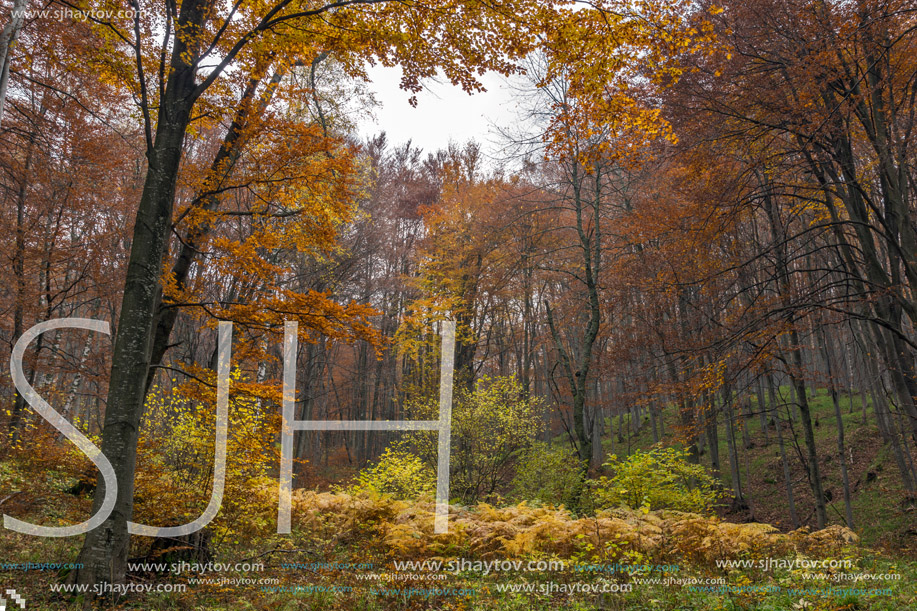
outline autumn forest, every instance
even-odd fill
[[[4,0],[0,14],[0,362],[0,609],[334,609],[895,610],[917,608],[917,5],[909,0],[228,0]],[[501,75],[520,109],[516,121],[493,126],[497,148],[470,137],[433,151],[391,137],[385,123],[366,135],[376,66],[400,69],[401,103],[409,110],[434,79],[482,96],[484,75]]]

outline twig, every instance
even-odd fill
[[[281,549],[277,549],[269,550],[267,551],[249,558],[242,559],[240,562],[242,563],[257,559],[274,553],[315,553],[316,550],[302,549]]]
[[[8,495],[2,499],[0,499],[0,506],[2,506],[5,502],[14,497],[22,493],[22,491],[17,491]]]

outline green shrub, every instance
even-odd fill
[[[521,386],[515,378],[482,376],[471,391],[461,386],[454,388],[451,437],[450,496],[466,504],[495,499],[497,494],[504,492],[511,482],[518,457],[534,443],[542,425],[540,399],[524,396]],[[417,455],[432,471],[438,461],[438,443],[436,434],[425,432],[407,433],[402,445],[395,446]],[[438,418],[439,405],[438,397],[408,402],[406,412],[409,419],[434,420]]]
[[[517,501],[527,500],[541,504],[562,505],[568,508],[577,507],[584,485],[584,480],[580,462],[576,453],[567,446],[555,446],[542,442],[536,442],[532,447],[523,453],[519,460],[512,486],[512,498]]]
[[[687,451],[669,447],[636,452],[622,461],[612,454],[603,466],[613,472],[611,477],[603,476],[589,483],[596,509],[625,506],[635,509],[645,508],[651,510],[667,509],[705,514],[710,513],[720,496],[716,481],[703,466],[689,462]]]
[[[402,449],[390,447],[386,449],[375,464],[360,471],[346,492],[355,493],[370,491],[389,495],[398,499],[413,499],[423,496],[432,496],[435,492],[435,473],[416,456]]]

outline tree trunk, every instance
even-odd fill
[[[8,87],[11,60],[10,56],[24,22],[26,8],[29,0],[15,0],[10,14],[10,21],[0,33],[0,122],[2,122],[3,114]]]
[[[783,304],[787,309],[787,323],[791,325],[789,336],[789,350],[793,365],[788,371],[791,383],[791,389],[795,391],[807,452],[807,463],[809,479],[815,503],[817,525],[820,530],[826,526],[826,511],[810,409],[803,376],[804,366],[801,344],[794,317],[790,307],[793,289],[789,274],[786,250],[786,236],[782,220],[773,198],[769,191],[769,186],[765,182],[766,192],[764,199],[765,209],[770,223],[773,240],[776,245],[775,252],[778,293]]]
[[[171,68],[160,104],[155,136],[147,151],[148,169],[135,221],[118,325],[114,339],[111,371],[102,438],[101,450],[111,463],[118,480],[117,500],[114,509],[102,525],[87,533],[78,561],[83,567],[71,573],[78,584],[124,583],[130,537],[127,523],[132,519],[137,445],[149,371],[155,312],[160,291],[162,268],[172,225],[172,209],[183,144],[197,86],[194,50],[187,46],[188,40],[179,36],[176,40],[170,62]],[[181,4],[178,26],[192,31],[202,25],[207,11],[205,3],[195,0]],[[92,511],[98,511],[104,497],[104,482],[100,475]]]
[[[773,375],[768,373],[767,377],[768,385],[768,391],[770,402],[775,418],[775,429],[777,434],[785,485],[788,507],[793,528],[795,529],[799,527],[799,520],[796,510],[792,478],[782,433],[782,426],[781,419]]]
[[[15,248],[13,260],[13,273],[16,280],[15,293],[15,302],[13,316],[13,338],[18,339],[24,333],[23,323],[26,294],[25,263],[25,208],[33,159],[35,136],[35,132],[30,132],[23,167],[23,173],[17,190],[16,209]],[[14,398],[11,416],[9,422],[9,428],[11,445],[15,445],[18,440],[22,414],[25,404],[25,398],[16,390],[14,394]]]
[[[718,478],[721,473],[721,466],[719,450],[717,411],[714,402],[710,400],[705,392],[705,397],[703,413],[705,427],[710,453],[711,467]]]
[[[842,479],[845,508],[845,515],[848,528],[853,529],[854,525],[851,502],[851,495],[846,453],[841,406],[837,390],[837,384],[830,347],[825,336],[824,328],[818,328],[818,338],[821,344],[829,382],[829,389],[834,407],[837,429],[837,443]]]
[[[655,444],[659,442],[660,438],[658,430],[657,421],[657,415],[656,404],[655,399],[651,399],[647,407],[649,414],[651,423],[652,431],[653,443]]]
[[[599,402],[596,401],[594,409],[593,425],[592,430],[592,452],[590,462],[590,467],[594,469],[600,468],[603,462],[604,456],[604,450],[602,444],[602,435],[604,420],[604,411]]]
[[[806,393],[803,379],[794,374],[790,375],[792,382],[796,389],[800,420],[803,426],[804,440],[807,452],[807,461],[809,481],[813,494],[815,503],[817,527],[820,529],[825,527],[827,521],[825,500],[818,461],[816,445],[810,407]],[[801,350],[798,346],[798,335],[794,329],[790,334],[790,340],[792,344],[791,353],[796,370],[801,370],[802,364]]]
[[[731,389],[728,383],[724,383],[722,391],[722,406],[726,419],[726,426],[727,444],[731,481],[734,494],[733,510],[742,510],[747,508],[747,503],[744,497],[742,487],[740,470],[737,451],[735,435],[734,414]]]
[[[757,409],[759,416],[760,427],[763,437],[763,442],[765,446],[769,445],[768,410],[763,387],[763,381],[760,376],[756,381],[756,395]]]

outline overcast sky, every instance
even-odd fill
[[[399,89],[401,69],[377,66],[370,69],[371,89],[380,105],[375,110],[376,122],[368,119],[361,124],[361,135],[366,136],[385,130],[391,144],[400,144],[410,139],[427,153],[446,147],[450,139],[460,144],[472,138],[481,144],[486,154],[495,154],[500,147],[500,138],[491,127],[492,123],[502,127],[516,120],[516,103],[500,74],[488,74],[480,79],[489,91],[470,95],[443,79],[441,83],[425,82],[427,89],[418,94],[418,104],[415,109],[408,104],[409,93]]]

